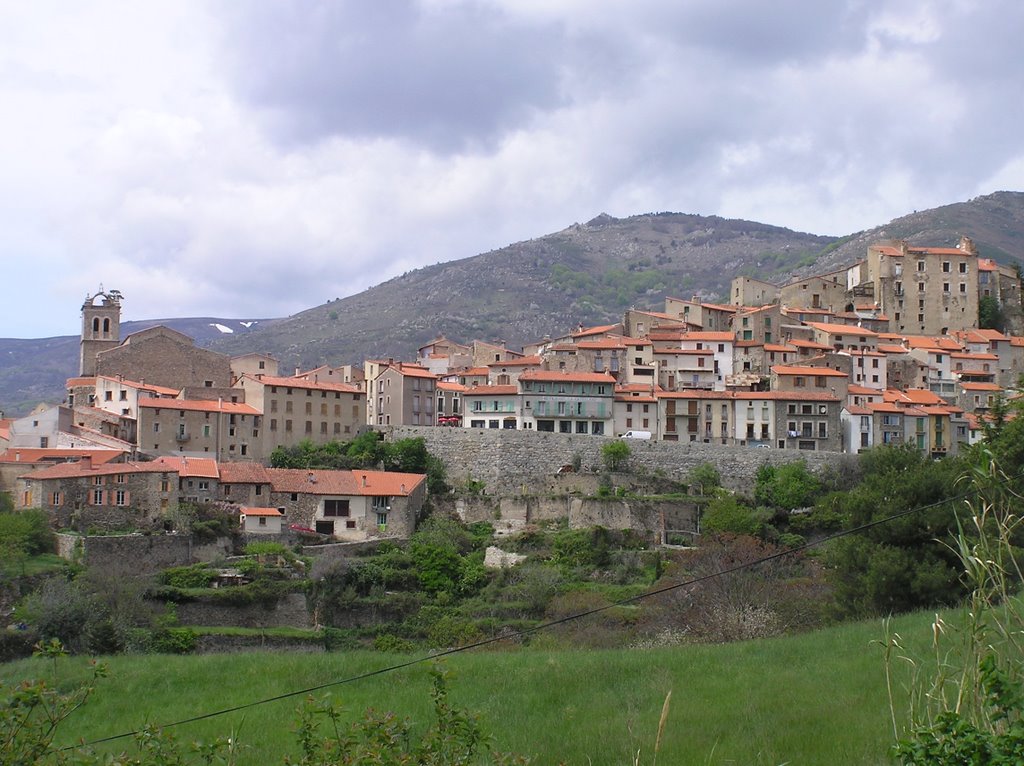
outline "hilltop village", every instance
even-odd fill
[[[514,350],[499,342],[457,342],[441,336],[420,348],[415,360],[376,359],[353,365],[284,372],[275,358],[258,352],[233,358],[198,347],[189,337],[163,326],[120,338],[121,294],[103,290],[83,302],[80,375],[67,381],[67,401],[0,424],[0,489],[12,493],[16,507],[43,507],[60,526],[119,525],[140,512],[156,518],[180,502],[236,504],[243,529],[254,534],[281,532],[289,526],[347,540],[410,535],[427,491],[423,474],[376,471],[309,471],[266,467],[275,448],[349,440],[370,429],[431,429],[434,442],[444,429],[482,429],[787,451],[795,459],[810,452],[854,453],[882,444],[910,444],[931,457],[945,456],[981,439],[981,421],[1000,400],[1014,396],[1024,365],[1024,324],[1019,273],[980,256],[972,242],[964,237],[956,247],[917,247],[900,241],[870,246],[864,259],[843,269],[778,286],[747,277],[733,279],[728,304],[668,297],[662,312],[628,309],[618,324],[573,329]]]

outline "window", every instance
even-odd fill
[[[925,270],[925,264],[923,260],[918,260],[916,266],[917,264],[917,271],[920,272],[924,272]]]
[[[348,517],[350,514],[350,501],[347,499],[324,499],[324,517]]]
[[[128,493],[124,490],[119,489],[115,493],[115,505],[119,506],[123,506],[127,505],[127,501]]]
[[[91,505],[102,505],[104,493],[102,489],[94,489],[91,494]]]
[[[950,291],[950,283],[948,282],[944,282],[943,285],[943,292],[945,293],[949,293]]]
[[[963,274],[967,273],[967,263],[965,262],[960,262],[959,265],[959,271],[962,275]]]
[[[942,263],[942,269],[943,273],[949,273],[951,270],[951,266],[950,262],[946,261],[945,261],[943,262]]]

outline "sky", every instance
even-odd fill
[[[241,319],[284,316],[354,293],[418,267],[470,256],[547,234],[605,213],[619,217],[663,210],[743,218],[819,234],[846,235],[912,212],[1001,190],[1024,190],[1024,74],[1018,37],[1024,26],[1024,4],[1016,0],[387,0],[106,1],[0,0],[0,264],[6,288],[0,301],[0,337],[30,338],[78,334],[82,301],[102,286],[122,292],[124,320],[205,315]]]

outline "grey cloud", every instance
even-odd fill
[[[322,2],[306,6],[300,15],[293,4],[225,5],[224,33],[230,54],[230,78],[246,102],[269,113],[273,135],[285,142],[306,142],[336,136],[408,139],[447,152],[494,140],[501,132],[525,124],[536,110],[550,109],[562,102],[559,77],[562,34],[556,26],[527,26],[469,4],[426,10],[410,0],[390,0],[386,2]]]

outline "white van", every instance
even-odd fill
[[[631,430],[624,433],[621,438],[626,439],[649,440],[652,438],[652,432],[645,430]]]

